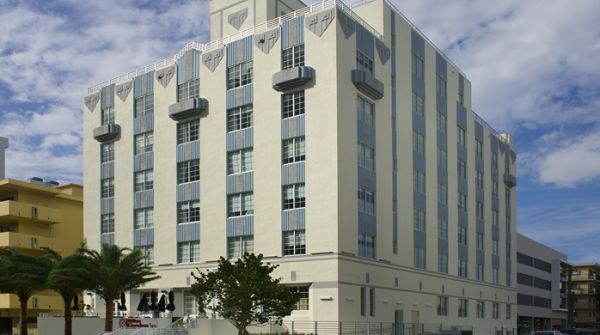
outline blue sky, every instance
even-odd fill
[[[467,74],[472,83],[473,108],[500,132],[512,132],[516,138],[518,157],[518,223],[520,232],[566,253],[573,262],[600,262],[600,2],[596,0],[505,0],[492,2],[485,0],[391,0],[410,19]],[[23,179],[33,176],[80,182],[82,177],[82,100],[88,87],[175,53],[191,40],[208,42],[209,1],[127,0],[82,1],[74,0],[37,1],[17,0],[0,0],[0,136],[10,137],[7,172],[10,177]]]

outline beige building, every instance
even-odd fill
[[[583,264],[573,265],[572,274],[572,284],[571,286],[573,294],[574,316],[573,324],[577,328],[591,329],[596,331],[600,331],[600,264],[588,263],[590,264]]]
[[[90,88],[84,102],[85,235],[90,246],[99,247],[101,242],[141,248],[161,278],[142,289],[175,289],[178,315],[197,313],[189,291],[191,270],[213,268],[219,256],[235,258],[246,252],[263,253],[268,261],[280,265],[276,275],[304,297],[288,320],[303,321],[382,322],[426,325],[435,329],[474,329],[477,334],[515,333],[516,325],[516,181],[514,141],[510,135],[497,133],[471,110],[471,85],[466,76],[416,29],[400,12],[384,0],[362,1],[351,9],[339,1],[327,0],[308,7],[296,0],[247,1],[211,1],[211,43],[190,43],[174,56]],[[141,292],[130,292],[130,311],[136,308]]]

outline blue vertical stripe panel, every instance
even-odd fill
[[[361,51],[368,56],[374,61],[374,37],[370,31],[365,28],[358,22],[356,22],[356,45],[357,49]]]
[[[282,50],[284,50],[304,43],[304,16],[300,16],[291,20],[286,21],[282,23],[281,30],[282,46]]]
[[[146,190],[144,191],[134,192],[134,209],[152,207],[154,203],[154,194],[153,190]]]
[[[370,236],[375,236],[377,235],[376,218],[375,216],[360,212],[359,213],[358,218],[359,228],[359,232],[360,234],[364,234]]]
[[[228,90],[226,94],[226,108],[228,109],[242,106],[247,105],[253,103],[253,85],[245,85],[240,87]]]
[[[286,164],[282,166],[282,185],[287,185],[299,183],[305,183],[305,162],[298,162],[296,163]]]
[[[134,78],[134,98],[138,98],[145,95],[152,94],[153,90],[154,70],[147,73]]]
[[[253,54],[253,36],[249,36],[240,40],[232,42],[226,45],[226,58],[228,67],[252,60]]]
[[[375,191],[376,189],[376,176],[374,171],[371,171],[360,166],[358,168],[358,185],[366,188],[370,190]]]
[[[105,214],[114,213],[114,198],[104,198],[106,199],[101,199],[101,214]]]
[[[153,113],[148,113],[135,118],[134,117],[133,123],[134,135],[137,135],[154,129],[154,122]]]
[[[281,46],[282,50],[288,49],[290,47],[289,43],[290,43],[289,33],[289,29],[290,21],[284,21],[281,26]]]
[[[243,130],[234,131],[227,133],[226,143],[226,147],[228,152],[254,146],[253,145],[253,127],[242,129]]]
[[[177,224],[177,242],[194,241],[200,241],[200,222],[192,222],[194,223]]]
[[[286,118],[282,120],[281,137],[283,140],[295,137],[304,136],[305,134],[305,116],[303,115],[290,118]]]
[[[303,230],[305,229],[305,208],[298,208],[300,209],[286,210],[282,211],[282,231],[286,231]]]
[[[184,55],[177,60],[177,80],[178,84],[194,79],[199,78],[200,51],[193,49],[187,51]]]
[[[110,85],[102,88],[101,91],[101,109],[112,107],[114,106],[115,88],[115,83]]]
[[[151,151],[152,152],[148,152],[134,156],[134,172],[141,171],[153,168],[153,152]]]
[[[368,125],[361,121],[357,121],[357,136],[358,140],[365,143],[371,145],[369,146],[375,147],[375,131],[374,127]]]
[[[186,160],[196,159],[200,159],[200,148],[199,141],[191,141],[193,142],[183,143],[178,145],[176,155],[177,162],[188,161]]]
[[[145,246],[154,245],[154,229],[152,228],[147,228],[143,229],[138,229],[134,230],[133,238],[133,242],[134,246]]]
[[[184,201],[192,200],[196,200],[200,199],[200,181],[191,182],[177,185],[177,202]]]
[[[243,173],[235,174],[227,176],[226,185],[227,194],[231,194],[245,192],[253,190],[253,171]]]
[[[392,120],[397,123],[397,88],[396,67],[396,43],[391,43],[392,46],[391,51],[391,67],[392,75],[395,83],[392,88],[391,106],[392,110]],[[395,208],[392,223],[393,233],[392,240],[397,243],[398,240],[398,221],[397,208]],[[394,125],[392,128],[392,158],[397,160],[397,131]],[[396,199],[397,204],[399,202],[398,198],[397,185],[398,182],[397,171],[393,171],[392,179],[393,191],[393,199]],[[394,10],[390,10],[392,38],[395,38],[395,22],[396,14]],[[398,253],[396,249],[394,253]]]
[[[244,236],[253,235],[254,218],[253,215],[246,215],[248,216],[236,217],[227,219],[226,229],[227,237]]]
[[[101,166],[101,177],[102,179],[106,178],[110,178],[114,177],[114,161],[112,161],[110,162],[102,163]]]

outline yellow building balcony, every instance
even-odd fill
[[[57,295],[38,295],[34,294],[28,301],[27,305],[29,310],[54,310],[58,311],[63,309],[63,301],[61,297]],[[14,309],[18,310],[20,306],[17,296],[13,294],[0,294],[0,309]]]
[[[39,250],[44,247],[49,248],[53,250],[60,250],[60,243],[55,239],[47,237],[34,235],[24,234],[13,232],[4,232],[0,234],[0,247],[11,247],[19,249],[34,250]]]
[[[40,206],[14,201],[2,201],[0,204],[0,224],[14,222],[20,220],[25,220],[38,223],[54,224],[59,223],[62,219],[62,215],[61,211],[47,207]]]

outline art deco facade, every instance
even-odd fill
[[[235,258],[246,252],[263,253],[271,263],[280,264],[276,275],[304,297],[290,320],[327,321],[374,321],[441,324],[445,327],[468,325],[487,333],[516,330],[516,279],[515,154],[512,136],[497,133],[471,110],[471,86],[466,76],[385,0],[365,1],[351,9],[338,1],[324,1],[306,8],[300,1],[211,1],[211,43],[191,43],[173,57],[91,88],[84,100],[85,236],[93,248],[104,242],[141,248],[161,278],[143,289],[176,289],[177,313],[195,313],[189,290],[191,270],[213,268],[219,256]],[[140,292],[132,292],[129,301],[136,306]]]

